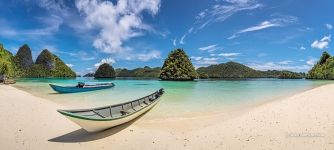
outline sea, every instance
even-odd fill
[[[162,81],[158,79],[119,78],[113,79],[107,79],[99,80],[92,78],[77,77],[69,79],[59,78],[29,78],[17,79],[17,83],[14,86],[19,89],[23,90],[37,96],[54,102],[60,104],[60,109],[76,109],[97,107],[125,102],[146,96],[162,88],[166,91],[157,106],[153,107],[152,113],[148,113],[149,117],[154,118],[162,118],[185,117],[210,113],[223,113],[234,108],[243,108],[239,106],[255,105],[272,101],[285,97],[323,85],[333,83],[333,81],[307,80],[305,79],[278,79],[270,78],[248,79],[215,79],[188,81]],[[103,90],[79,93],[67,94],[59,94],[52,90],[49,84],[53,84],[67,86],[75,85],[79,82],[113,82],[115,87]]]

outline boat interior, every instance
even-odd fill
[[[91,84],[87,83],[89,84],[82,82],[77,82],[79,83],[75,86],[78,88],[91,87],[96,87],[107,86],[111,86],[114,84],[112,83],[97,83]]]
[[[73,110],[61,110],[74,115],[86,118],[95,119],[110,119],[119,118],[128,115],[130,115],[148,106],[158,100],[164,92],[163,89],[161,89],[150,95],[128,102],[115,105],[108,106],[91,109]]]

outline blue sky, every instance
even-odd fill
[[[163,61],[170,51],[176,48],[183,48],[191,58],[194,65],[198,67],[221,63],[233,60],[244,64],[256,69],[263,70],[271,69],[299,71],[306,71],[310,69],[325,49],[334,55],[331,42],[334,23],[333,9],[334,1],[330,0],[322,0],[318,1],[306,0],[207,0],[114,0],[110,1],[96,0],[14,0],[10,1],[0,0],[0,42],[4,44],[5,48],[15,54],[22,44],[26,43],[32,48],[34,60],[41,50],[48,49],[58,55],[80,75],[95,70],[97,66],[103,62],[111,63],[115,68],[133,68],[147,66],[162,66]]]

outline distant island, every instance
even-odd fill
[[[191,62],[191,60],[183,49],[176,49],[171,51],[167,58],[166,58],[162,67],[156,67],[152,68],[147,66],[140,68],[131,69],[121,68],[114,69],[111,64],[101,64],[95,73],[87,73],[82,77],[108,78],[123,77],[148,78],[159,78],[163,80],[185,81],[197,79],[218,78],[268,78],[291,79],[299,79],[303,78],[312,79],[334,79],[334,57],[330,56],[331,55],[324,51],[316,65],[306,74],[283,70],[284,71],[274,70],[260,71],[233,61],[228,62],[195,69]],[[49,50],[45,49],[39,54],[35,62],[33,61],[31,51],[27,44],[22,45],[16,54],[14,55],[4,48],[2,44],[0,44],[0,77],[4,76],[17,78],[24,77],[76,77],[75,72],[69,67],[57,56],[51,53]]]
[[[94,75],[95,78],[114,78],[116,77],[114,68],[109,64],[108,63],[104,63],[100,65],[96,71]]]
[[[230,62],[218,64],[216,65],[211,65],[207,67],[201,67],[197,69],[198,74],[199,72],[200,78],[271,78],[290,79],[300,79],[305,77],[305,73],[299,73],[288,71],[282,71],[274,70],[262,71],[256,70],[239,63],[230,61]]]
[[[5,75],[9,77],[76,77],[76,73],[70,69],[61,59],[46,49],[43,50],[38,56],[35,62],[33,62],[32,57],[31,51],[27,43],[20,47],[16,55],[15,56],[5,49],[1,43],[0,45],[0,61],[1,59],[0,68],[0,74]]]
[[[165,60],[160,73],[159,78],[162,80],[167,80],[182,81],[186,81],[193,80],[199,77],[193,65],[192,64],[190,59],[183,49],[177,49],[172,51],[171,51],[168,56]]]
[[[143,78],[158,78],[160,73],[161,69],[160,67],[151,68],[147,66],[146,66],[142,68],[129,69],[123,68],[119,68],[115,69],[115,73],[116,77],[126,77]],[[94,77],[95,73],[91,72],[86,74],[82,77]]]
[[[119,77],[132,77],[149,78],[158,78],[160,73],[161,69],[160,67],[151,68],[147,66],[146,66],[142,68],[137,68],[130,70],[123,68],[124,69],[120,68],[116,69],[116,76]]]

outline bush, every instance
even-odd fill
[[[199,77],[189,58],[183,49],[177,49],[172,51],[171,52],[165,60],[159,76],[160,79],[165,80],[175,80],[180,81],[189,80],[193,80]]]
[[[95,73],[94,77],[97,78],[113,78],[117,77],[115,75],[115,71],[113,67],[107,63],[103,63],[105,64],[100,65],[96,72]]]

